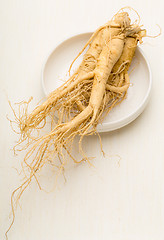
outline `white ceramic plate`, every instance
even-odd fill
[[[152,84],[152,79],[150,67],[148,62],[141,49],[137,47],[135,56],[133,60],[129,71],[130,72],[130,80],[131,84],[128,90],[127,98],[119,105],[113,108],[102,124],[97,125],[97,131],[102,132],[111,131],[122,127],[128,124],[137,118],[141,114],[149,100],[150,92]],[[68,79],[68,70],[71,63],[88,40],[92,33],[83,33],[74,36],[65,40],[56,46],[51,52],[48,56],[43,67],[42,76],[42,83],[43,89],[46,95],[47,95],[61,85],[64,81]],[[72,68],[72,72],[75,70],[82,60],[82,56],[80,56],[75,63]]]

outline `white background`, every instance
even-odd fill
[[[88,163],[70,167],[66,174],[67,180],[66,184],[61,178],[57,189],[48,194],[39,190],[35,180],[24,194],[16,213],[16,220],[9,234],[9,239],[14,240],[84,240],[145,240],[164,239],[164,106],[164,52],[163,35],[155,39],[146,39],[142,47],[149,60],[153,76],[153,87],[150,101],[144,113],[135,121],[126,127],[116,131],[102,134],[102,142],[106,157],[102,157],[97,137],[90,137],[83,142],[89,156],[96,157],[92,160],[95,167],[89,167]],[[128,5],[134,8],[139,12],[143,24],[148,30],[148,34],[154,34],[158,32],[157,23],[164,30],[163,1],[158,0],[154,1],[133,1],[85,0],[81,1],[73,0],[27,0],[0,0],[0,104],[1,108],[0,119],[0,239],[3,239],[5,231],[10,224],[9,215],[11,210],[10,199],[12,191],[20,184],[21,179],[16,170],[19,166],[25,153],[21,153],[15,158],[11,149],[18,138],[11,130],[9,123],[6,119],[6,114],[13,118],[6,96],[14,103],[23,100],[27,100],[30,96],[34,96],[32,107],[44,96],[41,85],[41,70],[46,56],[56,43],[69,36],[80,32],[93,31],[112,17],[120,8]],[[51,190],[49,178],[45,173],[41,179],[47,190]],[[52,170],[48,169],[49,175]]]

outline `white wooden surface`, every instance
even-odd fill
[[[70,167],[66,174],[67,180],[66,184],[61,177],[57,189],[48,194],[40,190],[34,181],[30,188],[24,193],[17,211],[15,223],[9,234],[9,239],[14,240],[85,240],[145,240],[164,239],[164,126],[163,122],[164,118],[164,54],[163,35],[156,39],[147,39],[142,47],[148,58],[153,72],[153,88],[150,102],[143,114],[134,122],[122,129],[109,133],[102,134],[103,147],[106,154],[104,159],[101,154],[98,139],[94,136],[84,140],[84,146],[89,156],[94,156],[93,164],[96,168],[92,168],[85,164]],[[73,0],[4,0],[0,0],[0,104],[1,108],[0,123],[0,239],[2,239],[10,221],[8,217],[11,210],[10,205],[10,197],[12,190],[18,186],[21,180],[15,168],[19,168],[24,152],[15,158],[11,149],[18,137],[11,130],[5,114],[12,116],[7,100],[6,94],[12,102],[27,100],[30,96],[34,96],[33,107],[43,96],[40,79],[42,67],[45,57],[58,41],[77,32],[92,31],[112,17],[121,7],[128,5],[134,7],[139,13],[143,23],[148,29],[148,34],[154,34],[158,32],[157,23],[164,29],[163,0],[135,1],[125,0],[123,6],[121,0],[114,1],[102,0],[85,0],[81,1]],[[53,175],[51,169],[47,169],[41,177],[41,181],[48,191],[52,185],[50,175]]]

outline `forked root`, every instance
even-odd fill
[[[20,110],[17,116],[13,108],[12,108],[18,127],[20,136],[19,145],[26,141],[28,150],[25,156],[22,164],[22,168],[26,179],[23,184],[12,193],[11,200],[13,219],[11,225],[6,233],[6,237],[14,222],[15,216],[15,207],[24,191],[29,185],[34,178],[41,190],[41,187],[37,179],[37,173],[41,171],[44,165],[50,162],[56,166],[56,159],[58,158],[60,164],[58,168],[57,177],[62,172],[70,157],[76,164],[82,161],[87,161],[91,165],[90,159],[86,155],[83,150],[82,145],[83,138],[88,135],[97,134],[100,140],[101,150],[102,148],[101,137],[97,132],[96,127],[113,108],[116,105],[125,99],[129,85],[128,70],[135,52],[138,41],[142,41],[144,34],[139,25],[131,24],[128,13],[122,12],[115,15],[113,19],[98,29],[92,36],[77,57],[88,47],[88,49],[84,56],[83,60],[79,67],[71,77],[61,87],[54,91],[48,96],[47,100],[37,107],[29,115],[28,108],[29,102],[24,104],[23,115]],[[78,162],[74,156],[70,148],[76,136],[80,136],[79,145],[79,152],[82,156],[82,160]],[[41,129],[46,125],[48,117],[50,117],[51,129],[48,133],[41,135]],[[54,117],[57,112],[58,118],[57,122],[54,121]]]

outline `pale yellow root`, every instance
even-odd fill
[[[67,160],[67,156],[71,157],[76,164],[77,160],[74,158],[69,150],[76,135],[80,135],[79,148],[79,152],[83,155],[83,160],[87,160],[90,164],[89,158],[83,153],[82,144],[83,137],[96,132],[96,125],[103,119],[103,114],[108,106],[108,111],[125,98],[129,84],[129,80],[127,72],[133,55],[132,52],[136,46],[137,41],[141,36],[136,26],[137,33],[134,32],[135,38],[127,38],[127,29],[132,36],[132,30],[130,27],[130,20],[127,13],[121,13],[119,17],[115,16],[113,20],[102,27],[93,35],[87,44],[91,43],[89,50],[84,56],[84,61],[70,79],[61,87],[52,93],[44,103],[38,107],[29,115],[23,116],[23,123],[20,127],[21,133],[25,134],[27,139],[31,139],[29,129],[35,129],[40,128],[40,123],[45,120],[53,107],[59,114],[59,120],[53,129],[54,120],[51,120],[52,126],[52,130],[46,135],[33,139],[33,145],[28,144],[29,149],[24,158],[23,167],[26,177],[26,181],[12,193],[11,201],[13,216],[13,220],[6,234],[7,234],[13,224],[15,217],[15,204],[18,200],[33,178],[34,178],[40,187],[39,183],[36,176],[37,172],[41,171],[42,167],[47,163],[58,157],[61,164],[57,176],[62,172]],[[135,45],[128,45],[127,41],[132,41],[135,40]],[[131,50],[128,55],[124,54],[124,50]],[[98,47],[96,44],[98,40]],[[15,201],[15,196],[17,201]]]
[[[19,124],[20,132],[25,139],[27,135],[30,136],[34,129],[39,129],[45,126],[47,117],[52,111],[56,111],[56,105],[60,99],[62,102],[69,92],[69,99],[72,92],[72,97],[75,96],[74,90],[83,80],[85,75],[93,71],[97,63],[97,59],[99,56],[104,45],[115,36],[117,36],[122,30],[122,22],[126,23],[126,27],[130,26],[130,20],[126,13],[122,13],[115,17],[115,21],[110,21],[106,24],[98,29],[92,36],[87,43],[82,51],[90,44],[89,48],[85,54],[82,62],[79,67],[70,79],[59,88],[50,94],[47,100],[42,104],[33,110],[32,114],[27,114],[23,116],[19,119]],[[79,110],[81,111],[86,106],[82,106],[80,102],[83,99],[77,99],[76,102]],[[81,92],[81,98],[85,96]],[[65,102],[68,102],[68,99],[65,99]],[[43,125],[40,124],[44,121]],[[71,108],[69,111],[71,112]],[[82,87],[83,89],[83,84]]]
[[[119,38],[112,39],[109,47],[105,46],[102,51],[96,68],[94,72],[94,78],[89,105],[79,114],[69,122],[57,125],[55,129],[51,131],[48,135],[40,138],[33,146],[26,155],[25,160],[26,165],[30,168],[32,172],[36,171],[43,165],[39,163],[42,161],[42,156],[43,152],[42,151],[46,145],[47,145],[45,156],[45,158],[49,158],[50,155],[57,154],[63,146],[63,144],[67,144],[68,140],[76,134],[80,134],[87,133],[87,130],[91,127],[94,120],[101,104],[105,89],[105,85],[113,66],[119,58],[122,52],[124,44],[124,38],[122,34]],[[26,161],[33,155],[37,148],[39,148],[35,154],[34,159],[29,165]],[[100,93],[99,95],[99,99],[97,99],[97,92],[99,88]],[[53,151],[50,150],[53,144]],[[84,123],[87,121],[89,123]]]
[[[106,93],[104,98],[104,102],[101,107],[101,110],[99,114],[98,122],[102,122],[104,119],[109,113],[113,108],[115,106],[123,101],[126,97],[128,88],[129,88],[130,83],[129,79],[128,70],[130,66],[135,53],[136,48],[138,40],[139,39],[135,36],[136,37],[128,37],[125,39],[125,43],[123,51],[120,58],[114,66],[112,70],[112,74],[110,76],[106,85]]]

